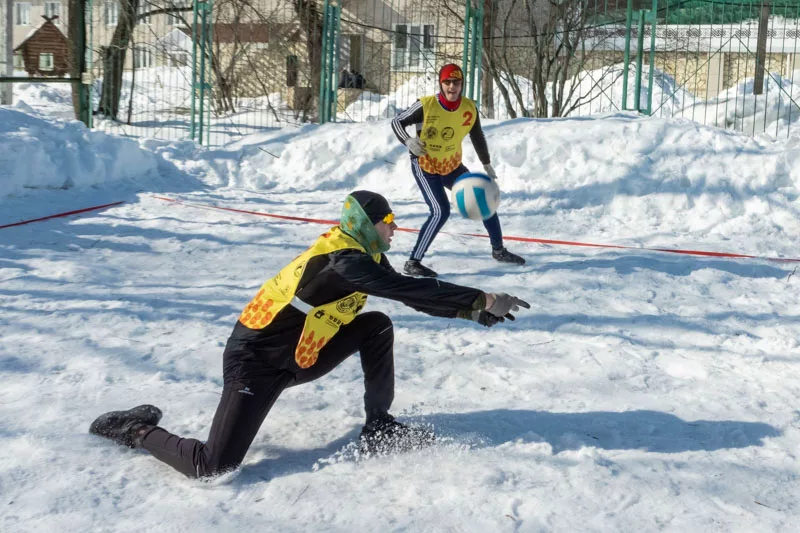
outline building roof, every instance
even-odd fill
[[[278,39],[282,40],[295,41],[299,40],[299,27],[295,24],[235,23],[218,23],[212,25],[212,42],[224,44],[237,42],[242,43],[270,43],[270,36],[274,40]],[[179,30],[188,36],[192,36],[192,28],[182,26]]]
[[[59,17],[57,16],[49,17],[43,16],[45,22],[40,26],[29,33],[26,37],[13,51],[16,52],[24,48],[27,42],[31,40],[44,30],[46,30],[51,34],[54,30],[58,35],[58,36],[66,42],[67,40],[61,30],[52,22]]]

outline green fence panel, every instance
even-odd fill
[[[437,71],[445,62],[461,63],[467,75],[465,91],[478,101],[481,114],[487,118],[588,116],[628,109],[660,117],[678,117],[751,135],[765,134],[774,138],[786,137],[799,116],[800,79],[797,83],[800,0],[601,0],[510,0],[501,2],[482,0],[337,0],[335,16],[325,10],[325,0],[229,0],[197,15],[207,31],[194,31],[195,0],[87,0],[88,49],[83,80],[89,87],[92,114],[84,116],[94,127],[119,134],[177,140],[193,138],[215,146],[264,128],[291,127],[319,121],[359,122],[392,118],[422,95],[438,91]],[[32,28],[14,27],[15,48]],[[37,83],[54,83],[53,77],[39,73]],[[69,91],[69,84],[58,84],[59,90]],[[636,24],[644,11],[646,24]]]

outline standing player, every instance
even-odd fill
[[[393,119],[392,128],[398,139],[408,147],[411,157],[412,173],[430,210],[429,216],[423,225],[409,259],[404,266],[405,273],[413,276],[436,277],[438,273],[420,263],[428,248],[449,217],[450,205],[445,189],[451,189],[457,178],[470,171],[462,163],[462,140],[468,134],[487,175],[494,179],[498,179],[491,165],[487,145],[474,101],[462,96],[463,82],[463,72],[457,64],[446,64],[439,71],[440,92],[435,95],[422,97],[408,109]],[[510,252],[503,246],[502,231],[497,213],[483,222],[489,234],[492,250],[492,257],[498,261],[520,265],[526,263],[523,258]],[[409,136],[405,128],[412,124],[416,126],[417,136]]]

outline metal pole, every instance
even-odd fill
[[[326,111],[327,107],[326,103],[327,95],[327,68],[328,38],[327,34],[329,26],[329,17],[328,0],[325,0],[323,8],[323,25],[322,46],[320,62],[320,73],[319,110],[319,123],[323,125],[326,121]]]
[[[9,77],[13,77],[13,0],[7,0],[4,2],[5,8],[5,19],[4,23],[5,37],[3,40],[4,44],[4,53],[1,59],[5,64],[5,69],[0,69],[0,75],[4,75]],[[13,102],[13,87],[11,83],[0,85],[0,104],[5,105],[11,105]]]
[[[484,6],[480,5],[478,13],[478,21],[476,27],[477,31],[476,42],[477,53],[475,55],[475,63],[474,68],[476,73],[474,87],[476,111],[479,111],[481,103],[481,94],[482,62],[483,40],[484,16]]]
[[[468,70],[469,76],[468,96],[470,99],[474,99],[474,90],[475,74],[474,69],[476,57],[476,41],[477,19],[477,13],[471,17],[471,40],[470,53]]]
[[[200,29],[201,35],[201,57],[200,76],[199,113],[200,120],[198,141],[201,146],[203,142],[204,124],[205,83],[206,51],[206,38],[208,31],[207,8],[207,2],[202,0],[202,7],[198,6],[201,10],[201,25]]]
[[[470,31],[472,14],[471,13],[471,0],[466,1],[465,13],[463,51],[462,64],[462,69],[466,70],[470,44]]]
[[[338,1],[334,1],[334,5],[332,6],[334,23],[331,30],[332,58],[332,63],[330,88],[331,102],[330,104],[331,108],[329,118],[330,122],[336,122],[336,117],[338,105],[338,80],[340,41],[339,29],[341,13],[341,7]]]
[[[643,53],[644,25],[645,12],[641,9],[639,12],[639,17],[637,41],[637,54],[635,96],[634,94],[635,102],[635,110],[640,112],[640,102],[641,80],[642,73]]]
[[[207,0],[207,8],[206,6],[208,20],[206,26],[205,43],[205,49],[207,50],[212,72],[213,74],[213,52],[212,48],[213,38],[213,20],[212,16],[213,8],[213,0]],[[206,146],[210,146],[211,122],[211,117],[212,105],[207,105],[207,113],[205,117]],[[202,76],[202,80],[204,87],[208,92],[208,97],[211,98],[211,91],[212,87],[210,81],[213,77],[208,75],[204,69]]]
[[[652,9],[650,14],[651,20],[651,33],[649,59],[648,99],[647,110],[647,116],[652,115],[652,105],[653,85],[655,65],[654,66],[655,54],[656,24],[658,0],[653,0]]]
[[[196,117],[197,63],[197,26],[198,4],[198,0],[194,0],[193,3],[192,28],[192,63],[191,86],[191,107],[190,130],[190,138],[194,141],[196,132]]]
[[[627,0],[626,21],[625,43],[624,52],[623,71],[622,104],[622,109],[623,111],[627,109],[627,96],[630,54],[630,39],[632,20],[632,8],[633,0]]]

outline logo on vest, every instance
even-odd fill
[[[336,309],[341,313],[351,313],[358,305],[358,299],[354,294],[337,302]]]
[[[445,140],[449,140],[453,138],[454,136],[454,129],[451,127],[447,127],[443,129],[442,134],[442,138]]]
[[[437,136],[438,132],[437,128],[433,126],[428,126],[430,127],[426,128],[425,133],[426,138],[432,138]]]

